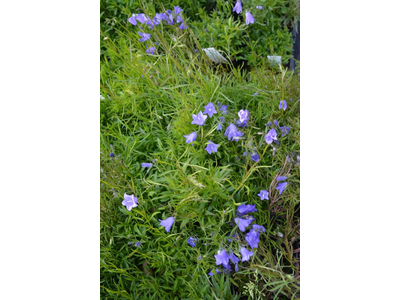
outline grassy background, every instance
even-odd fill
[[[263,67],[247,72],[225,66],[213,66],[201,53],[192,51],[198,47],[191,31],[166,30],[151,38],[160,42],[156,56],[147,55],[143,44],[138,42],[138,35],[131,27],[118,32],[118,40],[101,35],[104,58],[101,62],[101,143],[101,297],[106,299],[296,299],[299,295],[299,165],[299,77],[293,72]],[[232,248],[238,257],[240,246],[246,244],[243,233],[238,231],[233,221],[236,209],[239,204],[255,204],[258,211],[253,213],[256,223],[265,227],[267,232],[261,234],[259,245],[250,261],[239,264],[239,272],[211,277],[207,274],[215,264],[214,256],[220,247]],[[250,113],[250,126],[242,130],[245,134],[240,142],[229,142],[222,132],[216,131],[218,117],[208,118],[203,128],[191,124],[193,114],[204,110],[204,105],[212,101],[215,105],[219,102],[229,105],[224,128],[236,118],[239,109],[248,109]],[[282,138],[278,130],[279,145],[265,145],[266,123],[274,121],[291,128],[289,135]],[[124,193],[137,195],[140,205],[129,212],[121,205]],[[282,195],[277,195],[275,177],[287,175],[289,185]],[[175,216],[175,222],[169,234],[159,224],[158,219]],[[220,145],[217,153],[210,155],[204,150],[208,139]],[[197,130],[199,135],[194,145],[187,145],[183,136]],[[259,152],[262,159],[256,163],[242,153],[251,150]],[[270,200],[261,201],[257,195],[262,188],[270,191]],[[189,236],[195,236],[200,240],[194,249],[185,242]],[[288,108],[285,112],[278,109],[279,100],[287,100]],[[155,162],[155,166],[150,169],[141,168],[141,162]],[[228,238],[234,231],[238,237],[229,242]],[[143,243],[138,248],[133,245],[139,241]],[[111,152],[115,153],[115,158],[110,157]]]

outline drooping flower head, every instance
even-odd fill
[[[256,92],[251,96],[257,96],[258,94],[258,92]]]
[[[144,42],[149,39],[150,39],[151,35],[152,34],[144,33],[138,31],[138,33],[142,38],[139,39],[140,42]]]
[[[271,144],[274,140],[277,140],[277,134],[276,130],[272,128],[268,132],[265,136],[265,140],[267,144]]]
[[[214,115],[212,114],[217,114],[217,110],[216,112],[215,107],[213,103],[211,102],[209,103],[205,106],[204,107],[205,109],[204,114],[208,114],[208,115],[210,118]]]
[[[285,111],[287,107],[287,103],[286,100],[281,100],[279,104],[279,109],[283,109]]]
[[[146,53],[148,53],[154,55],[154,53],[156,49],[155,47],[151,47],[146,49]]]
[[[287,177],[285,176],[279,176],[281,177],[277,177],[277,181],[283,181],[287,179]]]
[[[290,127],[286,126],[282,126],[284,127],[280,127],[282,135],[283,138],[286,134],[289,134]]]
[[[136,242],[138,243],[135,243],[136,248],[137,247],[141,245],[141,242]]]
[[[249,111],[247,110],[243,110],[243,109],[238,112],[239,120],[241,123],[246,122],[249,118]]]
[[[214,152],[216,153],[217,151],[217,149],[219,145],[212,142],[213,141],[208,141],[208,145],[206,146],[205,150],[210,154]]]
[[[169,232],[175,220],[174,217],[168,217],[167,219],[163,220],[159,219],[160,223],[160,225],[164,227],[167,232]]]
[[[142,163],[141,166],[146,168],[150,168],[154,165],[151,163]]]
[[[249,260],[252,255],[253,257],[253,252],[248,250],[244,247],[243,246],[240,250],[242,257],[242,262],[247,261]]]
[[[184,22],[182,22],[179,27],[179,29],[183,30],[188,28],[187,27],[187,26],[184,25]]]
[[[126,206],[127,210],[129,211],[133,210],[131,209],[138,206],[138,201],[137,197],[136,197],[132,194],[133,195],[129,195],[125,193],[124,196],[124,200],[122,201],[122,205]]]
[[[114,153],[110,153],[110,157],[113,158],[115,157],[115,154]]]
[[[253,228],[252,230],[259,232],[263,232],[263,233],[265,232],[265,228],[263,226],[255,224],[253,224]]]
[[[241,230],[243,232],[245,231],[246,227],[248,227],[254,219],[254,218],[245,219],[239,218],[234,218],[235,222],[238,226],[239,230]]]
[[[232,249],[231,248],[229,255],[228,254],[229,258],[233,264],[236,264],[240,261],[238,257],[233,253]]]
[[[224,124],[225,122],[225,117],[220,117],[219,120],[221,124]]]
[[[251,13],[248,11],[246,11],[245,16],[245,21],[246,25],[248,25],[254,23],[255,20]]]
[[[197,238],[193,238],[191,235],[187,240],[187,242],[190,246],[194,247],[196,246],[196,242],[199,240]]]
[[[257,231],[251,230],[248,234],[247,232],[245,239],[250,247],[253,249],[258,247],[259,239],[259,232]]]
[[[262,200],[269,200],[269,196],[268,196],[269,194],[267,190],[261,190],[259,194],[257,194],[260,198]]]
[[[238,13],[236,14],[240,14],[242,12],[242,8],[241,1],[237,1],[232,11]]]
[[[241,205],[237,208],[237,213],[240,215],[244,215],[250,213],[255,212],[258,210],[255,207],[255,205],[250,205],[252,204],[244,205],[245,204]]]
[[[193,132],[188,135],[183,135],[186,139],[186,143],[189,143],[187,144],[194,142],[196,140],[197,136],[197,132]]]
[[[137,26],[137,22],[135,14],[133,14],[128,20],[131,24],[135,26],[136,24]]]
[[[218,122],[217,129],[217,130],[222,132],[223,128],[221,124],[219,123]]]
[[[222,249],[217,251],[217,255],[214,255],[214,256],[216,259],[216,265],[218,265],[223,264],[225,266],[229,265],[229,259],[228,255],[225,250],[226,249]]]
[[[226,115],[227,113],[227,109],[229,104],[225,105],[223,105],[219,102],[218,101],[218,105],[219,111],[223,112],[221,113]]]
[[[238,141],[240,137],[244,135],[241,131],[238,130],[236,126],[232,123],[227,127],[227,128],[224,135],[227,136],[228,136],[228,140],[230,141],[234,140]]]
[[[140,15],[139,13],[136,17],[136,20],[142,23],[143,24],[149,20],[142,12]]]
[[[207,115],[203,115],[203,113],[201,112],[199,112],[198,115],[193,114],[192,116],[193,120],[191,123],[191,124],[195,124],[201,126],[205,125],[204,124],[206,119],[207,119]]]
[[[251,155],[251,159],[256,162],[260,160],[260,157],[258,153],[255,153]]]
[[[287,182],[280,182],[276,187],[276,188],[279,192],[279,194],[280,196],[285,189],[287,185]]]
[[[177,16],[176,19],[176,23],[178,23],[178,24],[182,22],[183,22],[183,20],[181,16]]]

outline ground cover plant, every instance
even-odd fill
[[[300,263],[299,169],[300,165],[299,124],[299,75],[282,68],[270,68],[265,62],[248,72],[228,64],[214,65],[201,50],[201,46],[180,7],[170,7],[163,10],[149,12],[145,7],[130,20],[130,26],[117,31],[118,38],[112,38],[103,32],[101,37],[103,50],[100,75],[101,175],[101,297],[105,299],[295,299],[299,297]]]

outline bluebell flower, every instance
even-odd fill
[[[193,114],[192,116],[193,120],[191,123],[191,124],[195,124],[201,126],[205,125],[204,124],[206,119],[207,119],[207,115],[203,115],[203,113],[201,112],[199,112],[198,115]]]
[[[238,13],[236,14],[240,14],[242,12],[242,8],[241,1],[237,1],[232,11]]]
[[[264,8],[261,6],[256,6],[257,9],[262,10]]]
[[[198,257],[198,260],[202,260],[202,256],[200,254]]]
[[[283,138],[287,133],[288,135],[290,128],[291,127],[286,126],[282,126],[284,127],[280,127],[282,135]]]
[[[140,15],[139,13],[136,17],[136,20],[142,23],[143,24],[148,21],[148,19],[142,12]]]
[[[174,23],[174,18],[172,14],[170,14],[169,16],[168,14],[168,18],[167,22],[169,25],[173,25]]]
[[[254,23],[255,19],[254,18],[250,12],[246,11],[245,16],[245,21],[246,25],[248,25]]]
[[[245,152],[244,151],[243,156],[247,156],[247,152]]]
[[[132,209],[133,208],[138,206],[138,201],[137,197],[136,197],[132,194],[133,195],[129,195],[125,193],[124,196],[124,200],[122,201],[122,205],[123,205],[128,209],[126,210],[131,211]]]
[[[285,176],[279,176],[281,177],[277,177],[277,181],[283,181],[287,179],[287,177]]]
[[[139,39],[140,42],[144,42],[149,39],[150,39],[151,35],[152,34],[143,33],[138,31],[138,34],[143,38]]]
[[[235,264],[235,272],[238,272],[239,271],[238,264]]]
[[[239,218],[234,218],[235,222],[238,226],[239,230],[241,230],[243,233],[245,230],[245,228],[249,226],[254,219],[254,218],[245,219]]]
[[[220,117],[219,120],[221,124],[224,124],[225,122],[225,117]]]
[[[176,19],[176,23],[180,23],[184,21],[183,20],[181,16],[177,16]]]
[[[260,160],[260,157],[258,153],[255,153],[251,155],[251,159],[256,162]]]
[[[241,215],[244,215],[250,213],[255,212],[258,210],[255,207],[255,205],[250,205],[252,204],[244,205],[245,204],[241,205],[237,208],[237,212]]]
[[[260,198],[262,200],[269,200],[269,194],[267,190],[261,190],[259,194],[257,194]]]
[[[110,153],[110,157],[113,158],[115,157],[115,154],[114,153]]]
[[[216,264],[217,266],[221,264],[225,265],[229,265],[229,258],[225,250],[226,249],[222,249],[217,251],[217,255],[214,255],[214,256],[216,259]]]
[[[197,238],[193,238],[191,235],[187,240],[187,242],[190,246],[194,247],[196,246],[196,242],[199,240]]]
[[[137,22],[135,14],[132,14],[132,15],[128,20],[131,24],[135,26],[136,24],[137,26]]]
[[[242,123],[247,121],[249,118],[249,112],[250,111],[246,110],[241,109],[238,113],[239,119],[241,123],[242,121]]]
[[[135,243],[136,248],[137,247],[141,245],[141,242],[136,242],[138,243]]]
[[[150,168],[154,165],[151,163],[142,163],[141,166],[146,168]]]
[[[265,136],[265,140],[267,144],[271,144],[273,141],[277,140],[277,134],[275,129],[270,129],[268,133]]]
[[[211,267],[210,273],[209,271],[208,275],[212,276],[216,275],[213,273],[213,269]]]
[[[204,114],[208,114],[208,115],[210,118],[214,115],[212,114],[217,114],[217,110],[216,112],[215,107],[213,103],[211,102],[209,103],[205,106],[204,107],[205,109]]]
[[[183,13],[183,8],[182,10],[179,6],[175,6],[174,8],[174,12],[176,16],[177,15],[181,13],[182,11]]]
[[[251,96],[255,96],[258,95],[258,92],[256,92]]]
[[[242,262],[247,261],[249,260],[252,255],[253,257],[253,252],[248,250],[244,247],[243,246],[240,250],[242,257]]]
[[[208,141],[208,145],[206,146],[205,150],[210,154],[214,152],[216,153],[217,151],[217,149],[219,145],[212,142],[213,141]]]
[[[187,25],[186,27],[183,22],[182,22],[179,27],[179,29],[183,30],[186,29],[187,29]]]
[[[151,47],[146,49],[146,53],[151,53],[153,56],[156,49],[155,47]]]
[[[198,49],[194,49],[194,52],[198,53],[200,51]]]
[[[279,124],[277,120],[274,120],[274,122],[275,126],[279,127]]]
[[[232,122],[227,128],[224,134],[224,136],[228,136],[228,140],[230,141],[234,140],[238,141],[240,139],[238,138],[244,135],[244,134],[238,130],[237,129],[237,128]]]
[[[219,123],[218,122],[217,129],[217,130],[222,132],[223,128],[221,124]]]
[[[223,112],[221,113],[224,114],[226,115],[227,113],[227,109],[229,104],[227,105],[218,105],[219,107],[219,111]],[[219,101],[218,104],[220,104]]]
[[[279,191],[279,194],[280,196],[285,189],[287,185],[287,182],[281,182],[277,185],[276,189]]]
[[[197,132],[193,132],[188,135],[183,135],[186,139],[186,143],[191,143],[195,141],[197,137]]]
[[[259,232],[257,231],[251,230],[251,231],[247,233],[245,239],[250,247],[253,249],[254,248],[258,248],[259,238]]]
[[[265,232],[265,228],[263,226],[255,224],[253,224],[253,229],[251,230],[254,230],[258,232]]]
[[[279,109],[283,109],[285,111],[287,107],[287,103],[286,100],[281,100],[279,104]]]
[[[164,227],[167,232],[169,232],[175,220],[174,217],[168,217],[167,219],[163,220],[159,219],[160,223],[160,225]]]

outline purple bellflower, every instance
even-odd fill
[[[243,110],[243,109],[238,112],[239,120],[241,123],[246,122],[249,118],[249,111],[247,110]]]
[[[131,195],[127,195],[125,192],[124,196],[124,200],[122,201],[122,205],[126,206],[127,210],[129,211],[133,210],[131,209],[138,206],[138,201],[137,196],[136,198],[133,194]]]
[[[114,153],[110,153],[110,157],[113,158],[115,157],[115,154]]]
[[[198,115],[193,114],[192,116],[193,120],[191,123],[191,124],[195,124],[201,126],[205,125],[204,124],[206,119],[207,119],[207,115],[203,115],[203,113],[201,112],[199,112]]]
[[[223,128],[221,124],[219,123],[218,122],[217,129],[217,130],[222,132]]]
[[[214,152],[216,153],[217,151],[217,149],[219,145],[212,142],[213,141],[208,141],[208,145],[206,146],[205,150],[210,154]]]
[[[135,243],[136,248],[137,247],[141,245],[141,242],[136,242],[138,243]]]
[[[286,100],[281,100],[279,104],[279,109],[283,109],[285,111],[287,108],[287,104]]]
[[[228,255],[230,260],[231,260],[233,264],[236,264],[240,261],[238,257],[234,254],[232,250],[231,249],[229,255]]]
[[[269,200],[269,198],[268,194],[269,194],[267,190],[261,190],[259,194],[257,194],[260,198],[262,200]]]
[[[154,165],[151,163],[142,163],[141,166],[145,168],[150,168]]]
[[[279,124],[277,120],[274,120],[274,122],[275,126],[279,127]]]
[[[244,247],[243,246],[240,250],[242,257],[242,262],[247,261],[249,260],[252,255],[253,257],[253,252],[248,250]]]
[[[251,155],[251,159],[256,162],[260,160],[260,157],[258,153],[255,153]]]
[[[240,14],[242,12],[242,8],[241,1],[237,1],[232,11],[237,12],[235,13]]]
[[[197,137],[197,132],[193,132],[187,135],[183,135],[186,139],[186,143],[191,143],[195,141]]]
[[[174,217],[170,217],[164,220],[159,219],[160,223],[160,225],[164,227],[167,232],[169,232],[175,220]]]
[[[137,21],[141,22],[143,24],[148,21],[148,18],[142,13],[140,14],[139,14],[135,17]]]
[[[190,246],[194,247],[196,246],[196,242],[199,240],[197,238],[193,238],[191,235],[187,240],[187,242]]]
[[[138,34],[143,38],[139,39],[140,42],[144,42],[149,39],[150,39],[151,35],[152,34],[143,33],[138,31]]]
[[[149,54],[151,53],[153,56],[156,49],[155,47],[151,47],[146,49],[146,53],[150,53]]]
[[[220,117],[219,120],[221,123],[222,124],[226,123],[225,122],[225,117]]]
[[[277,177],[277,181],[283,181],[287,179],[287,177],[285,176],[279,176],[281,177]]]
[[[229,104],[227,105],[222,105],[218,102],[219,111],[223,112],[221,113],[226,115],[227,113],[227,109]]]
[[[208,115],[210,118],[214,115],[212,114],[217,114],[217,110],[216,112],[215,107],[213,103],[211,102],[205,106],[204,107],[205,109],[204,114],[208,114]]]
[[[238,226],[239,230],[241,230],[243,232],[245,231],[246,227],[248,227],[254,219],[254,218],[245,219],[239,218],[234,218],[235,222]]]
[[[275,129],[270,129],[266,135],[265,136],[265,140],[267,144],[271,144],[274,140],[277,140],[277,133]]]
[[[279,194],[280,196],[285,189],[287,185],[287,182],[280,182],[276,187],[276,188],[279,192]]]
[[[137,26],[137,22],[135,14],[133,14],[128,20],[131,24],[135,26],[136,24]]]
[[[258,92],[256,92],[251,96],[257,96],[258,94]]]
[[[241,131],[237,130],[237,128],[232,122],[227,128],[225,132],[224,136],[228,136],[228,140],[230,141],[234,140],[238,141],[240,137],[244,135]]]
[[[223,264],[225,266],[229,265],[229,259],[228,255],[225,250],[226,249],[222,249],[217,251],[217,255],[214,255],[214,256],[216,259],[216,265],[218,265]]]
[[[248,25],[254,23],[255,19],[254,18],[250,12],[246,11],[245,16],[245,21],[246,25]]]
[[[188,28],[187,27],[187,26],[184,25],[184,22],[182,22],[179,27],[179,29],[183,30]]]
[[[289,134],[290,127],[286,126],[282,126],[284,127],[280,127],[282,135],[283,138],[286,134]]]
[[[174,8],[174,12],[176,16],[177,15],[181,13],[182,11],[183,13],[183,8],[182,10],[179,6],[175,6]]]
[[[251,230],[248,234],[247,232],[245,239],[250,247],[253,249],[254,248],[258,248],[259,238],[259,232],[257,231]]]
[[[253,227],[252,231],[253,230],[259,232],[263,232],[263,233],[265,232],[265,228],[264,227],[260,225],[254,224]]]
[[[263,8],[263,6],[256,6],[257,9],[262,10]]]
[[[245,204],[241,205],[237,208],[237,212],[241,215],[244,215],[250,213],[255,212],[258,210],[255,207],[255,205],[250,205],[252,204],[244,205]]]

